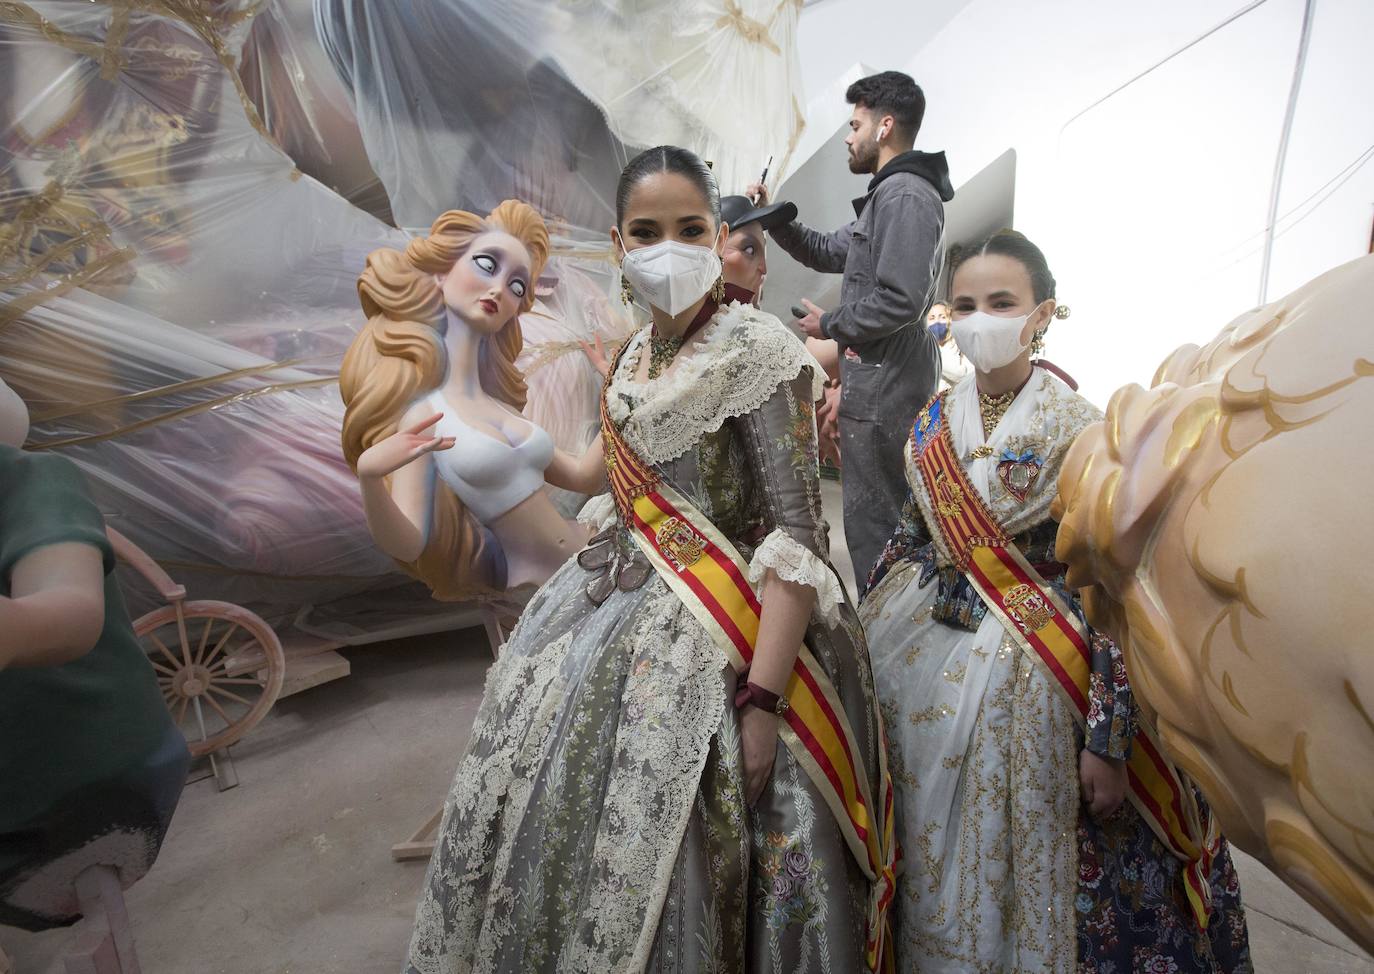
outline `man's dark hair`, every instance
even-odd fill
[[[914,142],[922,123],[925,109],[925,98],[922,90],[910,76],[898,71],[886,71],[857,80],[846,91],[846,102],[867,109],[878,116],[891,115],[904,137]]]

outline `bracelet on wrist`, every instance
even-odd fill
[[[735,697],[735,705],[738,710],[750,705],[780,717],[784,716],[791,707],[785,695],[775,693],[752,682],[747,682],[738,687]]]

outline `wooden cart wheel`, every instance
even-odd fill
[[[164,700],[187,740],[192,756],[201,756],[233,744],[261,721],[280,694],[286,663],[279,639],[262,618],[240,606],[220,601],[202,600],[171,603],[141,617],[133,624],[158,677]]]

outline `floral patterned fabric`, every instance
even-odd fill
[[[779,743],[771,781],[752,810],[744,801],[734,671],[698,622],[658,576],[634,590],[615,589],[598,607],[585,593],[593,572],[573,559],[536,593],[490,674],[483,702],[452,787],[408,956],[407,974],[566,972],[851,972],[863,969],[863,923],[871,889],[820,794],[784,744]],[[610,387],[624,434],[638,453],[659,433],[680,446],[683,414],[697,417],[698,433],[680,450],[655,440],[657,470],[719,527],[747,559],[776,558],[822,584],[830,577],[816,463],[812,372],[799,343],[775,320],[734,304],[718,313],[695,350],[652,383],[634,384],[632,345]],[[835,687],[870,774],[878,768],[878,718],[865,644],[852,607],[823,604],[823,592],[805,639]],[[754,364],[733,378],[729,396],[746,411],[730,416],[708,402],[673,411],[673,398],[711,394],[707,373],[743,360]],[[611,520],[619,544],[632,544],[622,526]]]
[[[1252,970],[1245,913],[1241,905],[1239,882],[1224,838],[1211,877],[1214,912],[1206,932],[1196,926],[1183,893],[1180,861],[1171,856],[1128,803],[1102,823],[1083,815],[1078,826],[1079,878],[1075,907],[1077,915],[1079,970],[1083,974],[1188,974],[1194,972],[1249,974]]]

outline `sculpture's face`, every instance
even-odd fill
[[[736,285],[755,293],[757,299],[761,294],[767,271],[766,242],[762,228],[755,221],[730,232],[721,256],[724,281]]]
[[[516,316],[526,295],[533,286],[530,271],[531,260],[527,249],[518,239],[508,233],[493,231],[477,236],[448,272],[439,278],[446,306],[472,328],[483,334],[495,334]]]
[[[1084,586],[1089,619],[1122,641],[1137,697],[1156,717],[1162,738],[1178,763],[1199,783],[1232,841],[1259,857],[1366,946],[1374,945],[1374,605],[1368,564],[1374,555],[1374,335],[1367,318],[1374,301],[1374,256],[1332,271],[1282,300],[1240,316],[1206,347],[1184,346],[1163,363],[1152,388],[1124,387],[1112,399],[1105,421],[1090,428],[1075,442],[1060,477],[1058,556],[1070,566],[1069,585]]]

